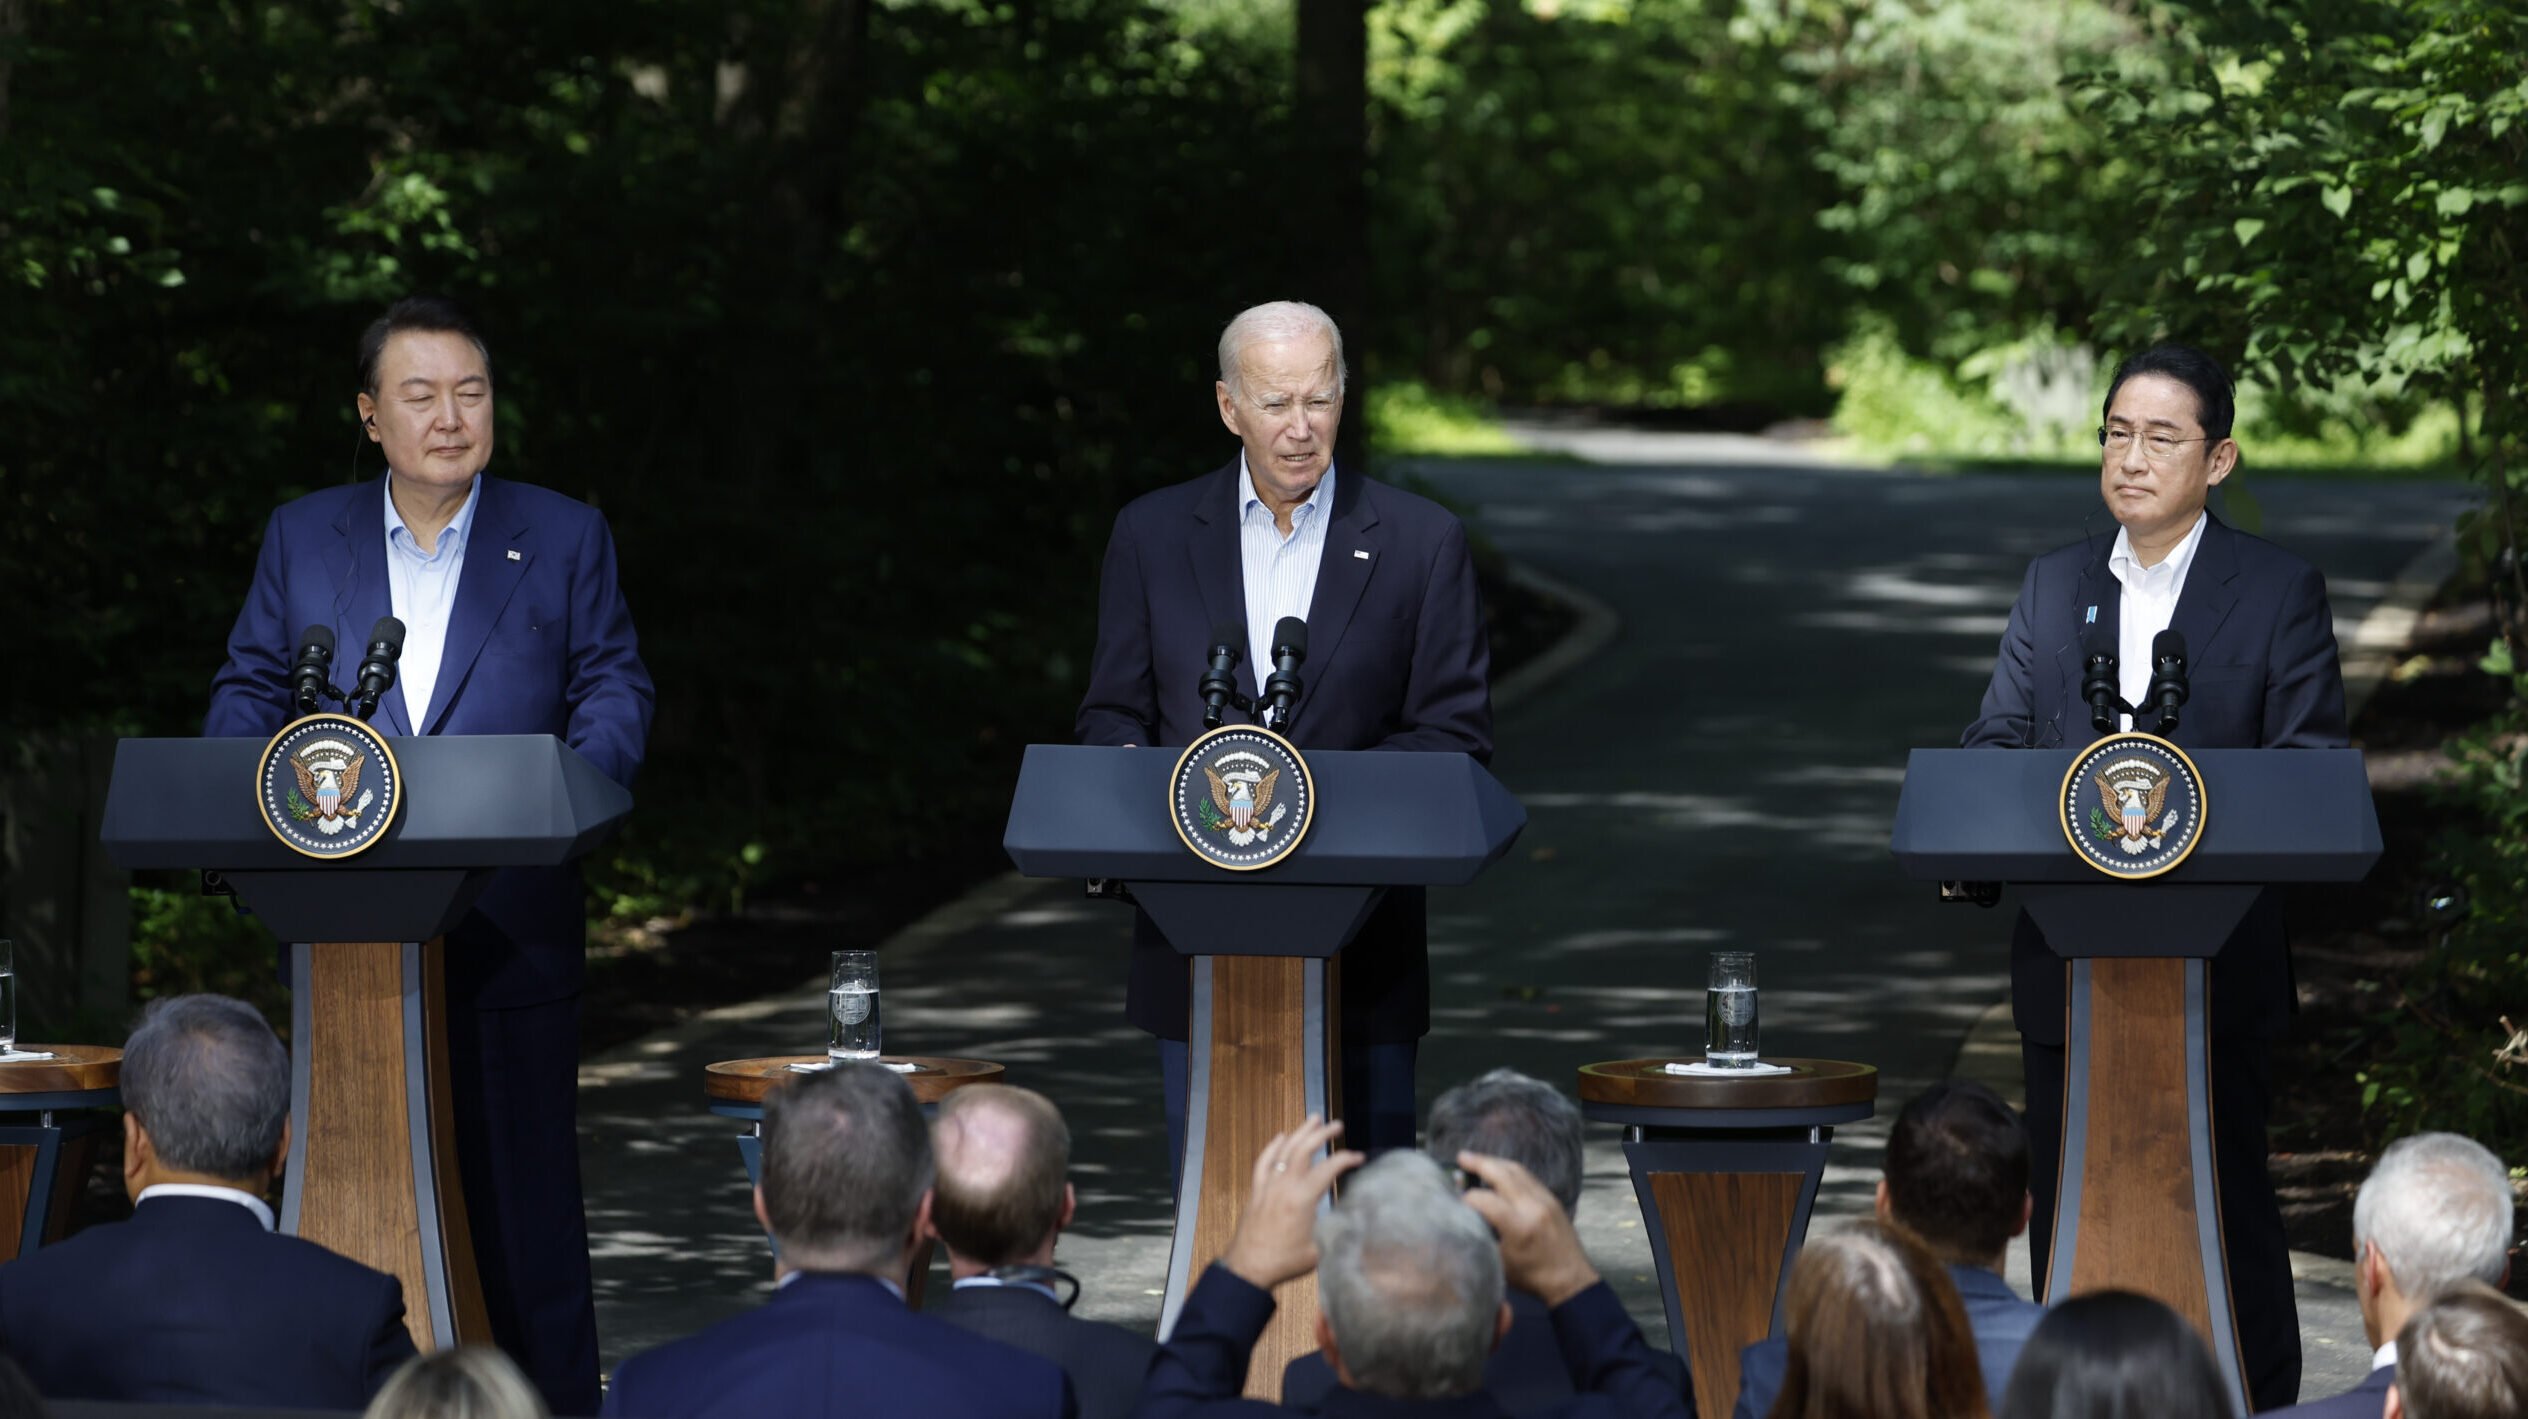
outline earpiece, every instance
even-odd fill
[[[368,415],[363,417],[363,425],[370,433],[375,433],[376,429],[373,415]]]

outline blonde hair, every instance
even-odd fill
[[[416,1356],[393,1375],[367,1408],[362,1419],[550,1419],[544,1402],[505,1353],[487,1346],[470,1345]]]

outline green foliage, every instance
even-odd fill
[[[240,913],[229,898],[202,896],[189,876],[166,885],[151,883],[132,887],[132,966],[136,999],[143,1001],[171,995],[211,992],[242,998],[254,1004],[285,1033],[290,1014],[275,941],[254,917]]]
[[[1427,456],[1515,456],[1532,452],[1505,431],[1483,405],[1473,399],[1436,393],[1417,379],[1383,380],[1369,387],[1366,412],[1371,424],[1373,451],[1380,457]]]

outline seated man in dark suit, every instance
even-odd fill
[[[2472,1140],[2450,1133],[2425,1133],[2396,1141],[2384,1151],[2357,1195],[2354,1212],[2355,1282],[2366,1337],[2374,1349],[2372,1370],[2353,1390],[2271,1413],[2293,1419],[2374,1419],[2398,1378],[2401,1332],[2420,1310],[2437,1296],[2472,1280],[2498,1286],[2507,1283],[2515,1208],[2503,1160]]]
[[[1446,1091],[1432,1106],[1426,1124],[1426,1151],[1436,1160],[1452,1160],[1463,1150],[1504,1158],[1524,1166],[1570,1215],[1577,1215],[1583,1172],[1584,1119],[1574,1102],[1548,1084],[1508,1069],[1498,1069]],[[1505,1295],[1512,1314],[1511,1329],[1486,1361],[1483,1388],[1507,1412],[1517,1417],[1546,1412],[1575,1394],[1543,1299],[1513,1285]],[[1285,1369],[1281,1402],[1290,1409],[1318,1410],[1337,1384],[1322,1353],[1295,1357]],[[1691,1407],[1683,1364],[1666,1351],[1653,1351],[1655,1361],[1670,1374]]]
[[[1082,1419],[1120,1419],[1129,1413],[1156,1347],[1146,1335],[1069,1314],[1079,1282],[1054,1268],[1056,1241],[1075,1213],[1075,1195],[1067,1179],[1071,1136],[1057,1108],[1041,1094],[1020,1087],[989,1085],[957,1089],[940,1102],[932,1133],[938,1171],[931,1217],[932,1230],[947,1252],[954,1288],[928,1308],[929,1314],[1060,1364],[1073,1383]],[[1073,1293],[1066,1301],[1056,1288],[1067,1280]]]
[[[1947,1081],[1926,1091],[1905,1106],[1891,1132],[1876,1201],[1877,1215],[1914,1233],[1944,1266],[1960,1297],[1981,1365],[1989,1403],[1996,1408],[2021,1349],[2046,1312],[2014,1293],[2002,1276],[2008,1242],[2025,1231],[2031,1211],[2029,1141],[2011,1107],[1985,1086],[1969,1081]],[[1787,1363],[1786,1342],[1778,1336],[1749,1347],[1741,1354],[1741,1389],[1732,1419],[1763,1419],[1783,1386]]]
[[[42,1393],[53,1398],[358,1410],[413,1353],[398,1281],[298,1238],[277,1235],[264,1193],[287,1157],[290,1062],[272,1030],[251,1005],[225,997],[197,994],[154,1001],[126,1045],[119,1078],[124,1108],[124,1174],[136,1208],[128,1222],[95,1228],[0,1267],[0,1348],[19,1362]]]
[[[602,1413],[632,1419],[882,1419],[1049,1419],[1076,1414],[1069,1383],[1057,1365],[905,1308],[904,1280],[928,1233],[934,1165],[928,1127],[906,1082],[882,1066],[841,1064],[776,1087],[765,1096],[756,1215],[778,1246],[774,1295],[762,1308],[636,1356],[616,1370]]]
[[[1485,1359],[1513,1323],[1504,1288],[1513,1285],[1542,1298],[1577,1395],[1543,1412],[1555,1419],[1681,1419],[1690,1412],[1614,1293],[1591,1266],[1563,1206],[1524,1167],[1507,1160],[1465,1151],[1454,1162],[1480,1181],[1461,1198],[1439,1166],[1422,1153],[1398,1151],[1364,1167],[1357,1151],[1320,1153],[1343,1127],[1313,1119],[1267,1143],[1254,1168],[1251,1197],[1228,1247],[1190,1293],[1143,1389],[1137,1419],[1255,1419],[1293,1411],[1240,1397],[1253,1348],[1275,1308],[1271,1288],[1315,1270],[1321,1305],[1317,1338],[1340,1384],[1319,1411],[1328,1416],[1448,1416],[1452,1419],[1503,1419],[1507,1412],[1483,1388]],[[1339,1201],[1320,1215],[1320,1205],[1338,1177],[1358,1167]]]

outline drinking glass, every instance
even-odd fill
[[[1706,1025],[1707,1029],[1706,1062],[1713,1067],[1744,1068],[1756,1064],[1758,1057],[1758,998],[1754,957],[1752,952],[1713,952],[1711,958],[1707,995]]]
[[[829,1061],[871,1061],[882,1055],[882,1031],[877,953],[869,950],[840,950],[833,952],[829,1006]]]
[[[17,997],[13,944],[12,940],[0,939],[0,1055],[15,1050],[17,1037],[16,1003]]]

